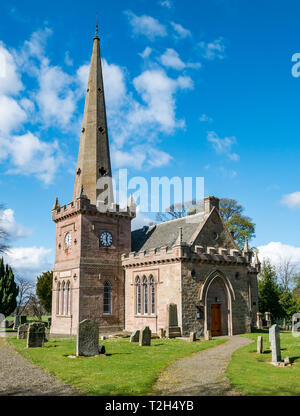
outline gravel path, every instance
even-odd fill
[[[73,387],[64,384],[48,373],[28,361],[15,351],[5,340],[0,338],[0,396],[69,396],[80,395]]]
[[[155,395],[178,396],[216,396],[225,395],[229,396],[242,394],[231,388],[229,381],[226,377],[225,372],[231,358],[232,353],[236,350],[252,342],[250,339],[245,338],[238,336],[227,337],[230,340],[223,344],[200,352],[180,360],[174,362],[163,372],[154,386],[152,394]]]

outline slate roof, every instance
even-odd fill
[[[204,218],[204,212],[202,212],[197,214],[178,219],[173,220],[152,226],[146,227],[136,230],[131,233],[132,252],[145,251],[166,246],[172,247],[176,241],[179,235],[179,228],[182,227],[182,241],[187,243],[191,239],[197,228]]]

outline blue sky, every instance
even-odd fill
[[[0,6],[0,182],[1,202],[5,204],[5,211],[0,212],[4,223],[13,236],[12,250],[7,258],[19,273],[31,278],[43,270],[52,267],[55,243],[55,226],[51,219],[51,208],[57,195],[63,204],[71,201],[86,83],[95,25],[95,15],[98,10],[113,168],[128,167],[130,176],[205,176],[205,194],[238,199],[256,224],[256,238],[251,244],[261,247],[261,253],[275,259],[280,255],[293,257],[294,261],[300,261],[299,227],[300,223],[299,149],[300,127],[300,79],[292,76],[292,54],[300,52],[299,1],[263,0],[259,2],[240,0],[173,0],[89,1],[87,5],[78,1],[42,2],[30,1],[3,1]],[[140,214],[139,225],[146,220]]]

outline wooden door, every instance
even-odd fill
[[[220,336],[221,334],[221,305],[219,304],[212,304],[211,307],[211,326],[212,336]]]

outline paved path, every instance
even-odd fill
[[[75,389],[70,386],[64,384],[48,373],[28,361],[19,354],[11,347],[7,343],[4,338],[0,338],[0,396],[72,396],[80,394]]]
[[[238,336],[233,336],[225,343],[215,347],[199,352],[187,357],[174,362],[163,372],[154,386],[152,394],[156,395],[179,396],[205,396],[234,395],[241,395],[241,393],[233,390],[230,386],[229,380],[226,378],[225,371],[231,359],[231,356],[234,351],[252,342],[250,339],[245,338]]]

